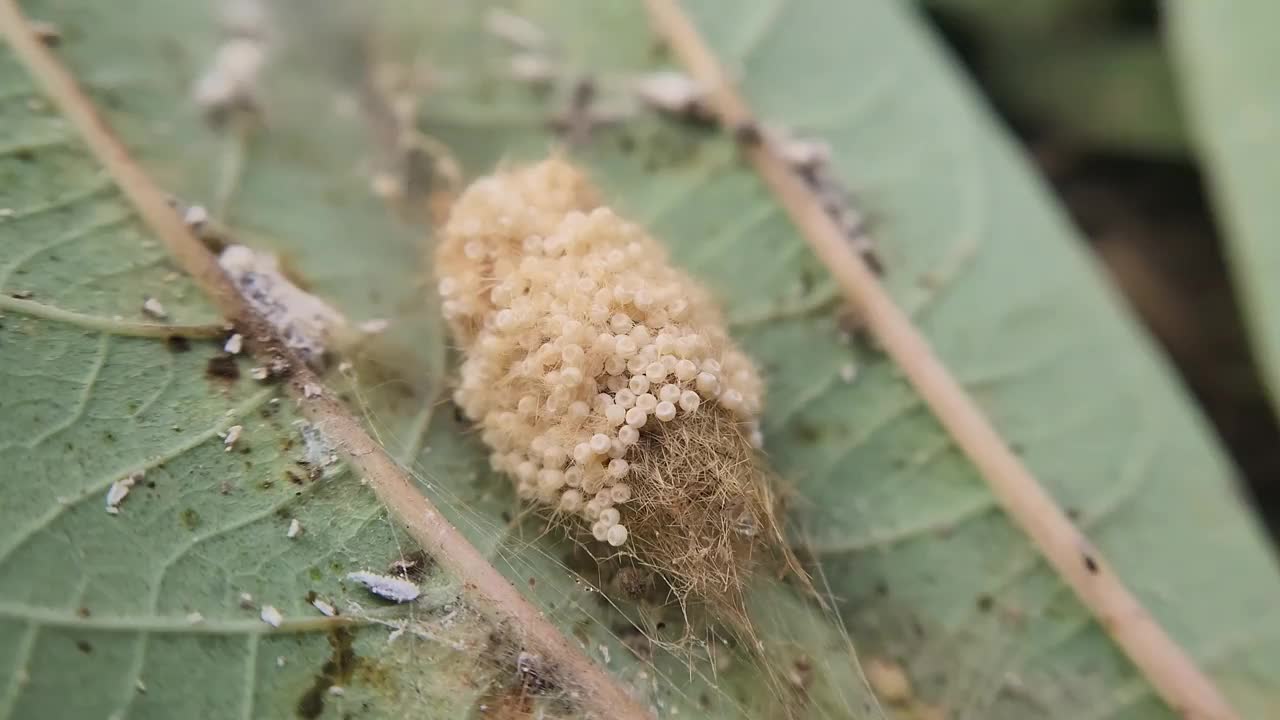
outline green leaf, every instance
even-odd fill
[[[62,119],[54,115],[7,50],[0,55],[1,108],[8,145],[0,156],[0,206],[6,210],[0,231],[0,455],[6,482],[0,505],[0,717],[311,717],[363,710],[384,718],[428,708],[446,714],[466,712],[490,688],[506,685],[506,675],[475,648],[487,646],[490,630],[459,599],[458,583],[436,572],[423,577],[423,600],[410,609],[389,607],[343,579],[348,571],[382,568],[405,552],[407,540],[388,522],[384,510],[342,465],[303,467],[308,447],[292,403],[273,387],[252,382],[244,357],[211,374],[222,341],[137,336],[157,323],[141,313],[144,296],[159,298],[171,324],[218,323],[213,310],[166,256]],[[107,513],[106,496],[112,483],[145,471],[114,515]],[[122,63],[104,66],[87,80],[98,83],[143,81]],[[350,626],[326,620],[309,602],[317,596],[356,621]],[[94,16],[61,24],[71,46],[82,42]],[[258,617],[265,604],[279,609],[285,621],[275,632]],[[237,424],[244,429],[234,446],[226,447],[222,435]],[[389,643],[388,631],[406,625],[410,639]],[[286,537],[292,520],[302,524],[299,537]],[[421,673],[447,663],[451,673]]]
[[[1178,105],[1168,54],[1156,30],[1134,21],[1152,11],[1151,3],[1108,0],[1035,0],[1013,4],[990,0],[925,0],[919,4],[928,9],[951,36],[997,106],[1018,125],[1034,127],[1037,137],[1088,149],[1161,159],[1182,160],[1188,152],[1185,121]]]
[[[1076,38],[1052,46],[1043,41],[1025,41],[992,53],[984,65],[996,95],[1009,99],[1015,117],[1041,125],[1057,139],[1099,149],[1153,157],[1179,158],[1186,155],[1186,134],[1183,117],[1178,106],[1169,60],[1164,45],[1154,38],[1096,31],[1086,42]]]
[[[1099,280],[1043,190],[909,14],[880,2],[750,3],[696,3],[702,28],[740,74],[761,115],[832,142],[837,170],[873,215],[892,290],[1062,503],[1079,512],[1100,546],[1157,616],[1205,664],[1246,716],[1264,716],[1273,703],[1267,678],[1276,657],[1276,570],[1231,488],[1232,477],[1183,394]],[[375,607],[365,594],[340,582],[348,569],[380,569],[407,547],[371,496],[347,473],[309,484],[300,499],[279,478],[298,452],[289,403],[245,428],[252,469],[212,437],[189,448],[179,442],[221,428],[227,409],[265,400],[246,378],[226,389],[203,376],[213,345],[170,356],[163,344],[6,312],[0,332],[0,437],[35,438],[62,422],[84,442],[6,450],[15,479],[0,506],[0,545],[20,548],[0,561],[0,634],[0,706],[11,717],[74,715],[124,707],[129,716],[290,716],[333,652],[324,633],[263,634],[255,614],[236,607],[241,587],[293,617],[311,616],[305,593]],[[836,290],[774,202],[720,134],[641,117],[619,128],[600,130],[581,152],[619,207],[669,240],[677,257],[721,293],[739,335],[769,374],[768,453],[795,491],[792,527],[816,557],[864,659],[904,662],[915,684],[918,710],[939,705],[952,717],[1171,717],[1000,511],[913,392],[874,350],[844,336],[833,311]],[[420,129],[450,146],[469,176],[546,152],[551,102],[505,77],[506,49],[480,29],[484,3],[397,2],[359,22],[299,2],[281,7],[282,50],[263,78],[269,125],[243,148],[243,171],[224,219],[247,242],[281,252],[310,287],[353,318],[394,320],[384,346],[362,348],[350,399],[390,450],[413,463],[426,493],[568,632],[665,715],[778,716],[780,706],[816,717],[875,717],[840,635],[785,587],[765,586],[755,601],[770,663],[709,667],[658,650],[651,665],[626,650],[622,618],[568,571],[568,550],[530,524],[508,525],[502,512],[516,510],[507,480],[491,476],[477,442],[436,399],[447,386],[446,340],[419,280],[422,229],[396,220],[370,192],[366,168],[378,161],[350,85],[363,24],[378,27],[379,54],[402,65],[427,60],[436,81],[422,106]],[[176,322],[212,318],[185,280],[165,282],[161,256],[56,117],[29,110],[30,85],[6,57],[4,125],[34,152],[0,155],[0,207],[35,208],[64,197],[64,212],[0,220],[0,265],[21,258],[32,299],[99,317],[139,318],[140,290],[161,296]],[[138,0],[126,12],[100,2],[43,0],[23,7],[63,29],[62,55],[155,178],[190,201],[215,197],[235,145],[207,131],[186,95],[219,39],[208,7]],[[325,695],[325,715],[452,717],[509,701],[514,666],[485,643],[490,631],[463,608],[445,628],[457,583],[432,575],[428,602],[414,609],[430,637],[387,642],[387,628],[366,622],[355,629],[356,668],[343,697]],[[548,31],[573,71],[599,73],[606,96],[622,72],[665,66],[637,3],[524,3],[520,7]],[[170,454],[156,488],[135,489],[114,518],[98,506],[107,476]],[[113,212],[127,224],[41,253],[40,248]],[[45,530],[22,531],[76,493],[89,493]],[[307,528],[291,545],[273,503],[285,503]],[[165,394],[145,407],[126,407],[160,373]],[[186,627],[192,609],[221,634]],[[198,540],[188,562],[164,562]],[[146,696],[133,689],[139,652]],[[814,667],[815,685],[790,671]],[[375,376],[368,359],[391,365]]]
[[[1030,169],[916,19],[894,4],[870,2],[738,2],[731,13],[709,1],[688,3],[762,118],[831,142],[835,168],[873,218],[890,289],[1039,477],[1096,542],[1159,621],[1199,660],[1245,717],[1265,716],[1278,702],[1264,666],[1280,653],[1274,604],[1280,577],[1253,518],[1238,498],[1232,472],[1185,394],[1086,256],[1086,249]],[[905,661],[921,698],[959,717],[1161,718],[1173,716],[1000,510],[969,462],[958,453],[917,395],[876,351],[846,337],[828,304],[837,293],[773,199],[738,161],[728,141],[695,129],[643,121],[599,136],[583,152],[625,212],[646,222],[673,245],[677,256],[721,293],[743,340],[769,373],[766,448],[783,475],[796,484],[793,525],[819,559],[863,659],[888,657]],[[493,160],[540,153],[542,113],[528,95],[501,82],[503,46],[480,33],[472,16],[450,23],[433,14],[419,47],[455,81],[425,105],[422,128],[457,149],[471,173],[484,171]],[[573,72],[617,73],[665,66],[668,61],[630,30],[645,23],[639,11],[608,4],[591,13],[548,2],[520,6],[553,34]],[[845,383],[842,370],[852,365],[858,378]]]
[[[1280,253],[1275,240],[1280,234],[1280,214],[1274,203],[1275,189],[1280,183],[1276,138],[1280,135],[1280,82],[1271,71],[1276,50],[1266,31],[1280,16],[1273,4],[1265,2],[1169,2],[1168,35],[1184,92],[1187,111],[1193,122],[1200,157],[1208,172],[1210,192],[1223,223],[1229,259],[1252,335],[1252,342],[1274,404],[1280,402],[1280,293],[1274,278],[1280,270]]]
[[[519,669],[522,629],[491,626],[466,604],[458,580],[436,570],[422,580],[424,598],[408,607],[389,607],[344,578],[351,570],[380,570],[414,549],[363,484],[340,464],[315,481],[296,462],[308,452],[291,401],[247,376],[252,360],[242,358],[235,381],[207,376],[220,342],[165,342],[140,311],[144,296],[158,297],[173,323],[216,323],[213,311],[170,262],[67,126],[49,107],[7,50],[0,58],[11,150],[0,155],[0,208],[0,267],[9,268],[0,290],[30,297],[6,300],[0,347],[0,404],[5,458],[16,469],[0,517],[0,717],[58,717],[100,713],[120,717],[457,716],[487,712],[573,714],[576,689],[551,668],[532,687]],[[133,8],[146,24],[94,3],[28,3],[25,11],[57,25],[63,37],[58,52],[149,172],[180,197],[197,203],[231,188],[224,220],[237,240],[281,253],[288,270],[354,320],[392,319],[387,335],[349,350],[357,380],[329,377],[394,454],[416,465],[423,491],[587,653],[657,711],[716,717],[775,714],[796,701],[814,717],[880,718],[842,633],[792,591],[771,584],[754,594],[767,666],[722,643],[659,645],[680,639],[679,611],[644,614],[653,643],[634,630],[640,609],[616,610],[591,586],[608,578],[572,573],[573,549],[533,523],[508,523],[517,508],[507,480],[492,476],[474,439],[441,405],[446,345],[432,299],[421,289],[420,228],[401,221],[369,189],[376,150],[360,111],[349,112],[360,28],[335,11],[297,16],[302,7],[277,7],[275,56],[262,80],[268,127],[244,143],[209,130],[188,94],[220,40],[214,8],[144,0]],[[144,466],[149,471],[112,516],[103,507],[109,484]],[[355,625],[330,628],[309,601],[312,594],[340,608]],[[287,623],[275,633],[258,618],[261,603],[278,607]],[[238,423],[245,429],[232,452],[217,434]],[[304,529],[295,540],[285,535],[294,517]]]

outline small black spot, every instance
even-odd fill
[[[757,123],[752,120],[747,120],[738,123],[733,129],[733,138],[740,146],[747,147],[755,147],[761,144],[762,140],[762,133]]]
[[[206,375],[212,378],[228,381],[234,381],[239,379],[240,375],[240,371],[238,365],[235,360],[234,356],[226,353],[220,353],[211,358],[208,362],[206,370]]]
[[[874,590],[876,594],[881,597],[887,597],[889,594],[889,588],[887,584],[883,581],[879,581],[875,586]]]
[[[77,611],[77,615],[82,618],[86,618],[90,617],[91,613],[90,609],[85,606],[81,606]]]
[[[299,476],[292,471],[286,470],[285,474],[289,482],[299,485],[304,484],[304,480]]]
[[[156,488],[156,482],[153,480],[148,480],[145,484],[147,488],[152,489]]]
[[[989,595],[984,593],[978,596],[977,601],[977,606],[980,611],[987,612],[991,610],[994,604],[993,598]]]
[[[455,404],[453,407],[453,412],[455,421],[459,423],[464,423],[468,421],[463,410],[459,406]]]
[[[188,352],[191,348],[191,343],[187,337],[180,335],[172,335],[166,338],[166,347],[170,352],[179,353],[183,353]]]
[[[1072,507],[1067,507],[1065,511],[1068,518],[1073,521],[1078,521],[1081,516],[1081,512],[1078,508]]]
[[[1083,557],[1085,567],[1091,574],[1095,574],[1099,572],[1099,567],[1095,559],[1090,555],[1086,553]]]
[[[13,155],[16,159],[22,162],[27,163],[34,162],[36,158],[35,153],[29,148],[18,149]]]
[[[509,523],[513,520],[511,513],[505,510],[501,512],[500,516],[504,523]]]
[[[76,643],[77,648],[83,653],[87,654],[91,653],[93,649],[90,643],[86,641],[82,640],[77,640]]]

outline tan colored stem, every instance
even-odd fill
[[[576,688],[583,713],[593,717],[638,719],[651,717],[619,684],[577,648],[470,544],[418,490],[410,476],[366,432],[349,412],[327,392],[308,398],[303,386],[320,384],[317,378],[277,337],[274,328],[248,307],[211,254],[168,205],[165,194],[141,168],[107,126],[68,70],[37,37],[13,0],[0,0],[0,32],[28,71],[77,130],[88,147],[177,262],[248,339],[253,352],[262,359],[285,358],[292,369],[288,387],[307,417],[323,430],[411,536],[444,567],[462,582],[463,590],[474,607],[501,628],[514,635],[523,648],[540,655],[562,683]]]
[[[1011,450],[980,409],[937,358],[928,343],[861,260],[815,197],[763,137],[743,130],[757,127],[745,100],[727,80],[722,67],[677,0],[646,0],[653,25],[697,81],[711,90],[713,107],[724,126],[739,133],[747,158],[783,206],[891,358],[897,364],[957,444],[979,470],[998,501],[1173,710],[1185,718],[1199,720],[1236,720],[1238,716],[1217,688],[1153,618]]]
[[[91,315],[68,310],[30,300],[0,295],[0,309],[116,335],[132,337],[167,338],[176,336],[197,339],[216,338],[227,332],[221,323],[198,325],[191,325],[137,322]]]

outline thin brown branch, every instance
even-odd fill
[[[217,264],[217,260],[192,233],[168,204],[165,194],[143,170],[102,120],[93,104],[61,62],[39,40],[13,0],[0,0],[0,32],[27,70],[80,134],[88,147],[177,262],[247,338],[254,353],[264,361],[283,357],[292,369],[288,386],[308,419],[319,425],[412,537],[460,582],[473,606],[495,624],[517,636],[527,651],[540,654],[564,684],[577,688],[583,714],[611,718],[649,718],[649,714],[613,678],[591,661],[482,556],[416,487],[410,476],[367,434],[350,412],[327,391],[314,398],[303,387],[320,385],[316,376],[283,344],[272,326],[251,310]]]
[[[981,410],[937,358],[928,343],[853,250],[818,201],[758,130],[747,103],[728,81],[719,62],[677,0],[646,0],[652,24],[697,81],[711,89],[713,106],[722,124],[739,138],[747,158],[783,206],[891,358],[896,362],[947,431],[984,477],[995,497],[1111,636],[1175,712],[1197,720],[1234,720],[1239,717],[1213,683],[1153,618],[1013,452]]]

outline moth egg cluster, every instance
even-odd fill
[[[494,468],[513,477],[519,496],[588,522],[595,539],[620,547],[627,542],[626,508],[641,481],[633,476],[632,461],[660,426],[720,406],[746,426],[748,435],[757,439],[763,387],[751,361],[733,345],[709,294],[688,276],[670,266],[661,243],[599,204],[582,174],[561,160],[553,159],[525,169],[501,173],[475,182],[456,203],[437,254],[438,285],[444,315],[465,356],[454,401],[481,429]]]

